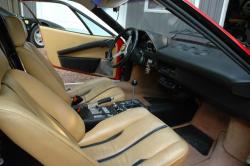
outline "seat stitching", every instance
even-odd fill
[[[132,122],[125,125],[124,124],[124,129],[120,129],[123,131],[119,131],[119,132],[115,134],[119,134],[121,132],[120,136],[122,134],[124,130],[126,130],[127,127],[132,126],[134,125],[132,124],[134,124],[145,117],[149,115],[147,114],[146,114],[141,117],[132,121]],[[104,123],[103,125],[104,121],[102,121],[96,125],[96,127],[99,126],[105,125]],[[87,146],[89,145],[85,145],[81,147]],[[145,110],[143,111],[148,111],[146,110]],[[106,143],[105,141],[104,143]],[[95,144],[94,142],[93,144]]]
[[[153,134],[159,131],[159,130],[169,127],[166,125],[162,125],[164,126],[158,126],[160,127],[156,128],[150,132],[146,134],[142,137],[138,139],[138,140],[131,144],[129,146],[122,150],[117,153],[114,154],[108,157],[106,157],[102,159],[96,160],[100,163],[107,161],[116,157],[123,153],[129,149],[136,145],[140,142],[148,137]]]
[[[89,156],[85,155],[87,154],[82,153],[77,150],[77,146],[73,145],[73,146],[71,145],[64,139],[67,139],[62,137],[64,136],[57,136],[57,134],[55,134],[55,131],[47,126],[43,124],[45,126],[40,126],[42,125],[38,123],[43,123],[40,120],[36,121],[35,121],[30,117],[26,115],[24,115],[19,112],[13,111],[14,110],[9,110],[4,108],[0,108],[0,112],[1,112],[5,111],[9,113],[13,113],[29,121],[32,121],[33,123],[33,127],[37,128],[38,130],[43,128],[47,129],[47,132],[46,132],[48,135],[49,136],[55,137],[63,144],[68,148],[73,151],[81,157],[83,157],[90,162],[92,162],[90,158],[89,160]],[[73,142],[71,143],[73,144]]]
[[[83,146],[81,146],[82,150],[84,148],[88,148],[94,146],[100,145],[106,143],[115,139],[119,137],[123,132],[123,131],[120,132],[102,141],[95,143]]]

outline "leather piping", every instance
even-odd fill
[[[105,162],[114,158],[118,156],[131,148],[136,145],[140,142],[142,141],[151,135],[159,131],[159,130],[169,127],[166,125],[162,125],[164,126],[161,126],[153,130],[142,137],[130,145],[124,149],[120,151],[117,153],[105,158],[97,160],[99,163]]]
[[[121,135],[123,133],[121,132],[118,133],[112,136],[111,137],[106,139],[106,140],[91,144],[83,146],[80,147],[82,148],[86,148],[99,145],[106,143],[115,139]]]
[[[141,159],[139,160],[132,165],[133,166],[138,166],[143,163],[143,162],[147,160],[148,159]]]

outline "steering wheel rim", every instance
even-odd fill
[[[112,63],[114,59],[116,59],[116,57],[114,58],[113,54],[112,52],[116,45],[116,44],[120,38],[125,37],[126,37],[127,34],[128,36],[128,32],[132,32],[129,36],[128,40],[131,40],[127,43],[126,41],[125,46],[125,48],[121,48],[124,50],[120,50],[115,56],[120,56],[123,55],[123,57],[120,62],[116,64],[112,64],[113,69],[114,68],[117,68],[123,66],[130,58],[132,54],[135,49],[138,42],[138,31],[134,28],[127,28],[118,35],[113,42],[110,47],[108,51],[108,60]],[[132,43],[130,44],[130,43],[132,40]],[[131,45],[132,44],[132,47]],[[123,52],[124,51],[126,52]],[[124,53],[126,54],[123,54]],[[119,54],[121,55],[118,55]]]

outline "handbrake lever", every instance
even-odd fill
[[[114,97],[109,97],[101,99],[94,103],[88,104],[88,109],[90,109],[98,106],[102,104],[108,103],[114,100]]]

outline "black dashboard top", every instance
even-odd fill
[[[250,88],[250,75],[242,68],[235,62],[221,51],[215,48],[196,44],[179,41],[171,40],[168,45],[168,46],[158,50],[158,59],[171,65],[185,69],[206,76],[206,77],[224,85],[232,90],[232,93],[239,95],[243,97],[250,97],[250,93],[246,94],[239,89],[242,89],[241,84],[245,88]]]
[[[189,91],[199,96],[207,101],[211,102],[222,108],[227,112],[250,121],[250,111],[248,111],[250,107],[250,74],[239,63],[223,52],[206,39],[201,36],[194,35],[192,36],[178,35],[174,34],[166,36],[144,31],[139,31],[141,41],[139,46],[140,48],[148,50],[147,43],[152,43],[155,51],[154,51],[149,54],[144,53],[143,56],[152,61],[156,61],[153,66],[157,69],[164,79],[168,79],[172,80]],[[172,85],[171,81],[170,84],[164,84],[167,86]],[[146,45],[146,47],[140,47],[141,45]]]

